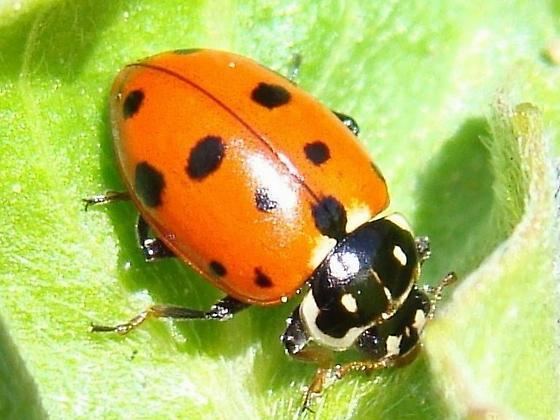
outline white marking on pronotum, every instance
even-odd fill
[[[355,313],[357,312],[358,308],[356,300],[352,294],[349,293],[345,294],[341,297],[341,302],[344,307],[348,312]]]
[[[329,258],[329,266],[330,274],[338,279],[344,280],[349,278],[355,275],[359,271],[360,267],[360,262],[358,257],[355,253],[351,252],[347,252],[343,253],[335,253],[334,256]]]
[[[336,244],[336,240],[332,238],[322,235],[318,235],[313,250],[312,250],[310,259],[308,263],[308,267],[314,270],[318,267],[325,258],[329,252],[333,249]]]
[[[400,336],[388,336],[387,340],[386,341],[386,350],[387,356],[395,356],[400,354],[400,344],[402,340],[402,335],[398,335]]]
[[[394,213],[385,217],[386,220],[388,220],[397,226],[406,231],[407,231],[411,232],[412,230],[410,225],[404,216],[399,213]]]
[[[351,232],[371,219],[372,215],[371,209],[364,203],[357,202],[359,203],[353,203],[347,210],[347,216],[346,231]]]
[[[393,248],[393,254],[396,259],[401,265],[401,266],[405,266],[407,262],[407,257],[406,255],[400,246],[396,245]]]

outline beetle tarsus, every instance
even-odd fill
[[[124,191],[107,191],[106,193],[92,196],[87,198],[81,199],[84,204],[84,211],[87,211],[91,206],[95,206],[113,202],[117,201],[121,201],[130,200],[130,196],[128,192]]]

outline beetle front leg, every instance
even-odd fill
[[[121,335],[126,334],[144,323],[148,318],[170,318],[180,320],[194,319],[205,320],[217,320],[222,321],[231,319],[236,313],[250,306],[250,304],[239,301],[231,296],[227,296],[214,304],[208,311],[203,311],[180,306],[168,305],[153,305],[127,322],[113,326],[107,326],[92,324],[90,330],[92,332],[115,332]]]
[[[150,227],[143,217],[139,215],[136,228],[138,243],[144,254],[144,257],[147,262],[150,262],[164,258],[175,257],[174,253],[166,246],[162,240],[158,238],[154,238],[149,235],[149,231]]]
[[[294,311],[288,321],[288,325],[284,333],[280,338],[285,347],[286,353],[295,358],[302,361],[315,363],[318,367],[310,383],[306,388],[304,400],[301,410],[302,413],[307,410],[312,411],[310,407],[313,398],[320,396],[331,374],[334,359],[332,351],[314,344],[310,339],[306,331],[300,316],[300,307],[298,306]]]

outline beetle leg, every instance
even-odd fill
[[[235,314],[243,309],[247,308],[250,304],[242,302],[228,295],[214,304],[208,311],[202,311],[174,305],[153,305],[127,322],[113,326],[106,326],[91,324],[90,332],[115,332],[121,335],[126,334],[140,325],[150,318],[170,318],[180,320],[194,319],[209,320],[217,320],[222,321],[231,319]]]
[[[356,121],[351,117],[345,114],[334,111],[332,111],[339,120],[356,136],[358,136],[360,132],[360,129]]]
[[[130,196],[128,192],[124,191],[107,191],[106,193],[89,197],[81,200],[84,204],[84,210],[87,211],[89,207],[93,205],[97,205],[109,203],[117,201],[121,201],[130,200]]]
[[[435,287],[426,284],[423,288],[424,292],[429,294],[431,298],[431,305],[429,313],[427,315],[427,319],[431,319],[434,317],[437,305],[437,304],[442,298],[443,290],[448,286],[452,284],[458,280],[457,274],[454,272],[450,272],[441,279],[439,284]]]
[[[288,325],[284,333],[280,338],[283,343],[287,354],[299,360],[314,363],[318,365],[317,370],[312,380],[305,390],[305,395],[303,404],[300,412],[302,413],[307,410],[312,411],[310,407],[312,402],[313,398],[320,395],[328,378],[334,360],[332,351],[311,342],[300,316],[300,307],[298,306],[294,311],[288,321]]]
[[[430,242],[429,238],[426,236],[420,236],[415,238],[415,244],[419,258],[420,264],[422,264],[427,260],[429,259],[431,255]]]
[[[159,259],[171,257],[176,257],[173,253],[160,239],[156,238],[150,237],[149,232],[149,226],[143,217],[139,215],[136,227],[137,237],[138,243],[144,254],[145,259],[148,263]]]
[[[295,85],[297,85],[297,79],[298,79],[301,66],[303,59],[302,60],[302,55],[298,53],[294,53],[292,56],[292,59],[289,67],[287,76],[288,80],[294,84]]]
[[[352,372],[356,372],[369,373],[376,370],[384,369],[390,367],[395,366],[396,362],[398,358],[387,356],[378,360],[366,360],[349,362],[344,364],[335,366],[334,370],[334,374],[335,380],[340,380],[348,374]]]
[[[325,388],[344,378],[348,373],[355,372],[369,373],[375,370],[378,370],[394,366],[399,358],[387,357],[378,360],[372,360],[354,361],[328,368],[324,367],[318,367],[309,386],[307,387],[303,404],[301,409],[301,413],[307,410],[312,412],[311,405],[313,399],[319,397]]]

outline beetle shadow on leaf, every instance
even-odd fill
[[[33,377],[21,356],[18,349],[13,341],[3,320],[0,318],[0,377],[2,377],[2,390],[0,398],[0,418],[19,418],[38,419],[47,418],[46,412],[42,405],[42,401]]]
[[[425,265],[423,276],[435,283],[449,271],[456,271],[460,277],[473,270],[483,260],[499,241],[492,232],[491,219],[494,200],[493,186],[494,178],[490,154],[482,139],[490,136],[487,121],[482,118],[473,118],[465,121],[454,136],[445,143],[437,155],[432,158],[428,167],[419,178],[416,201],[418,206],[415,216],[415,229],[417,234],[430,236],[432,255]]]

